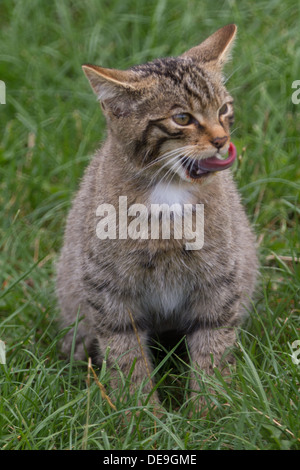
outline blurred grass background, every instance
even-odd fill
[[[0,339],[6,342],[8,364],[0,366],[0,443],[6,449],[98,448],[103,449],[299,449],[299,366],[291,361],[291,344],[299,338],[300,239],[299,234],[300,144],[300,106],[292,103],[292,82],[300,78],[300,5],[292,0],[274,0],[257,2],[228,0],[149,0],[54,0],[50,3],[39,0],[0,0],[0,79],[6,83],[6,105],[0,105],[0,207],[1,218],[0,285]],[[236,119],[232,138],[241,157],[233,170],[249,217],[256,230],[261,264],[261,274],[258,292],[249,321],[241,333],[237,353],[237,367],[232,386],[226,386],[218,375],[212,379],[216,392],[208,418],[189,419],[186,409],[170,405],[164,417],[157,420],[150,407],[138,417],[133,413],[129,426],[123,426],[120,420],[124,407],[116,396],[117,412],[110,413],[95,383],[86,385],[87,369],[60,359],[57,342],[61,334],[56,325],[57,310],[54,292],[55,263],[60,248],[67,211],[84,169],[105,136],[105,124],[98,105],[81,68],[82,63],[92,63],[108,67],[124,68],[162,56],[176,55],[199,43],[218,28],[232,21],[238,25],[238,35],[232,61],[226,68],[229,89],[235,100]],[[99,373],[105,384],[105,367]]]

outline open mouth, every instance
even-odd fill
[[[182,164],[186,171],[187,176],[193,179],[197,179],[209,174],[213,172],[224,170],[230,167],[234,163],[237,154],[236,149],[232,141],[229,146],[228,153],[228,157],[224,159],[221,159],[216,156],[214,156],[204,159],[199,160],[186,157],[182,158]]]

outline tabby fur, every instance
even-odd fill
[[[147,376],[145,357],[151,370],[151,358],[148,351],[148,340],[152,334],[175,330],[186,336],[191,358],[195,368],[211,373],[213,365],[221,368],[224,352],[234,344],[236,332],[249,307],[255,285],[257,266],[254,235],[247,219],[230,169],[212,172],[200,178],[191,178],[181,162],[184,157],[196,160],[210,157],[218,151],[220,156],[226,154],[230,140],[230,127],[233,121],[233,100],[225,87],[222,69],[229,56],[236,32],[236,25],[227,25],[216,32],[202,43],[178,57],[163,58],[125,70],[108,69],[92,65],[83,66],[84,71],[101,104],[107,123],[107,139],[86,170],[68,217],[63,247],[58,265],[57,288],[63,326],[73,325],[79,317],[75,349],[75,359],[85,359],[95,345],[99,362],[109,348],[108,361],[113,376],[112,387],[118,387],[119,367],[126,378],[136,360],[130,383],[132,392],[143,383],[145,393],[149,393],[152,385]],[[112,204],[118,211],[119,196],[127,196],[128,206],[139,203],[148,206],[153,203],[203,204],[205,217],[204,230],[204,244],[201,250],[186,250],[184,239],[100,239],[96,236],[97,208],[100,204]],[[72,328],[64,338],[63,350],[70,355],[74,332]],[[173,116],[191,115],[191,121],[186,127],[175,122]],[[199,384],[194,375],[190,386],[198,397]],[[143,357],[134,327],[135,325],[145,356]]]

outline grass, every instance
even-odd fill
[[[300,78],[299,5],[292,1],[235,1],[159,0],[144,2],[137,0],[58,0],[54,2],[2,0],[0,20],[0,79],[6,83],[6,105],[1,105],[0,181],[1,243],[0,339],[6,342],[7,364],[0,366],[0,440],[2,449],[146,449],[150,450],[249,449],[300,449],[299,365],[293,363],[291,344],[299,338],[300,244],[299,192],[300,186],[299,106],[292,103],[292,82]],[[240,156],[234,172],[247,211],[257,233],[261,266],[259,287],[248,322],[243,326],[235,351],[237,363],[229,386],[217,371],[212,378],[203,377],[203,394],[209,399],[206,419],[197,414],[188,398],[187,368],[181,358],[176,361],[177,349],[156,365],[166,412],[159,417],[150,404],[140,407],[137,403],[139,393],[125,404],[121,402],[122,390],[111,392],[108,386],[109,376],[105,361],[101,370],[95,370],[99,381],[105,386],[115,410],[103,396],[88,364],[65,361],[59,354],[58,341],[65,334],[56,327],[57,309],[54,291],[55,264],[61,244],[66,215],[81,176],[94,151],[105,136],[104,121],[87,82],[81,71],[81,64],[88,62],[110,67],[124,68],[160,56],[178,54],[199,42],[219,27],[230,22],[238,23],[239,31],[232,62],[227,68],[228,86],[236,101],[236,122],[233,138]],[[128,380],[123,377],[125,394]],[[216,391],[212,397],[208,390],[212,388]]]

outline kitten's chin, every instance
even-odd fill
[[[206,184],[212,181],[215,176],[216,176],[216,172],[207,172],[195,178],[191,176],[190,175],[188,171],[183,170],[183,171],[178,172],[179,175],[182,180],[193,184]]]
[[[211,182],[216,175],[217,172],[214,172],[210,171],[204,172],[200,175],[195,175],[182,165],[181,167],[176,170],[176,172],[180,179],[190,184],[200,184],[202,185]]]

